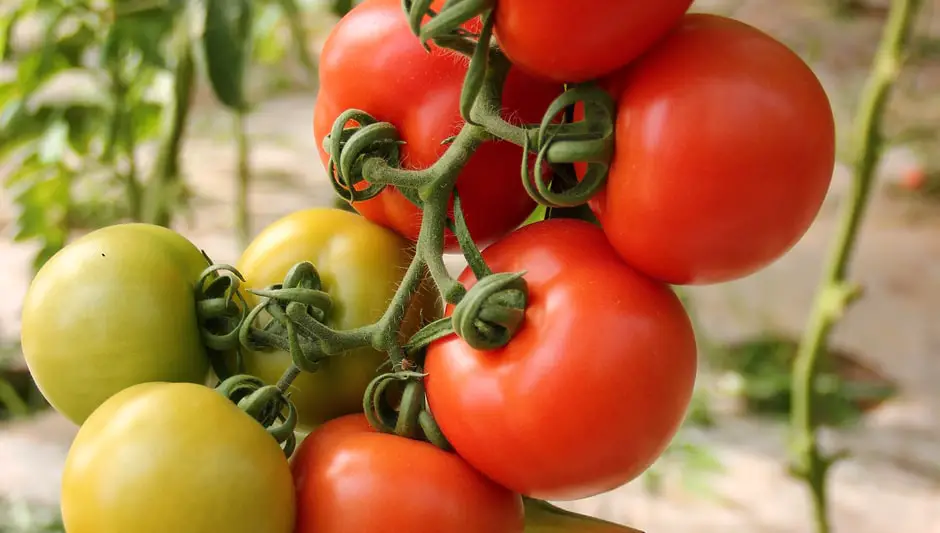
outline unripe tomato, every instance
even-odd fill
[[[649,276],[674,284],[705,284],[729,281],[752,274],[778,259],[799,241],[814,220],[828,191],[835,162],[835,134],[833,113],[825,91],[811,69],[791,50],[766,34],[739,21],[713,15],[687,14],[680,26],[636,62],[601,82],[617,101],[616,149],[605,190],[591,202],[612,244],[626,261]]]
[[[399,0],[364,0],[334,27],[323,48],[320,64],[320,87],[314,114],[314,132],[322,163],[327,164],[329,157],[322,144],[338,116],[350,109],[359,109],[394,125],[405,143],[400,147],[402,167],[422,170],[434,164],[447,148],[445,140],[457,134],[463,124],[459,109],[460,95],[468,65],[467,60],[454,52],[431,44],[429,54],[412,33]],[[504,142],[491,142],[480,147],[472,156],[460,175],[457,184],[470,233],[477,242],[487,243],[518,227],[536,206],[526,192],[520,176],[523,153],[520,147]],[[509,74],[503,97],[503,116],[514,122],[540,122],[551,101],[562,92],[561,84],[541,82],[513,68]],[[370,220],[390,228],[412,240],[418,239],[422,212],[396,189],[391,186],[373,199],[355,203],[354,207]],[[457,250],[456,238],[447,230],[447,249]],[[443,1],[437,0],[432,7],[439,7]]]
[[[31,373],[43,395],[62,414],[79,424],[107,398],[125,388],[142,382],[161,381],[204,383],[208,373],[209,362],[200,338],[194,296],[194,285],[201,270],[207,266],[196,248],[172,232],[140,224],[108,226],[90,233],[69,244],[46,263],[33,279],[23,304],[21,339],[24,356]]]
[[[296,263],[310,261],[319,272],[324,290],[332,297],[333,305],[325,323],[336,330],[351,329],[372,324],[384,314],[412,258],[411,244],[400,236],[356,214],[337,209],[317,208],[293,213],[271,224],[258,235],[243,253],[236,266],[246,279],[247,287],[259,289],[282,282],[288,272]],[[379,374],[387,356],[370,348],[362,348],[323,361],[316,373],[304,373],[297,377],[290,390],[292,400],[297,408],[301,426],[308,428],[342,415],[361,412],[363,395],[368,384]],[[244,353],[246,372],[274,384],[291,362],[289,353],[260,351]],[[423,287],[414,297],[401,330],[408,337],[420,327],[422,318],[433,320],[441,315],[437,294]],[[249,293],[246,298],[252,306],[258,299]]]
[[[295,517],[295,498],[289,464],[277,442],[256,422],[220,393],[201,385],[174,383],[147,383],[130,387],[106,400],[85,422],[72,444],[63,470],[61,503],[63,523],[68,533],[292,533]]]
[[[585,498],[613,489],[639,476],[661,455],[680,426],[691,398],[697,369],[696,345],[691,323],[675,293],[666,285],[641,275],[620,259],[599,228],[582,220],[556,219],[525,226],[484,250],[483,257],[494,272],[525,272],[529,296],[523,324],[506,346],[489,351],[476,350],[454,334],[430,345],[425,364],[428,403],[441,429],[458,454],[484,474],[504,486],[528,496],[562,500]],[[467,270],[460,279],[473,286],[475,277]]]
[[[520,497],[483,476],[455,454],[443,451],[428,443],[375,432],[361,415],[352,415],[328,422],[309,435],[300,446],[292,461],[298,504],[297,533],[364,533],[368,532],[437,533],[523,533],[523,504]]]
[[[495,32],[501,48],[513,62],[527,71],[544,78],[561,82],[581,82],[595,79],[622,67],[639,56],[677,24],[693,0],[591,0],[498,0],[495,13]]]

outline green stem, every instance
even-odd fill
[[[835,459],[824,454],[819,444],[815,408],[818,393],[815,384],[822,355],[826,350],[830,333],[860,291],[847,282],[848,272],[875,179],[875,173],[882,149],[882,122],[887,102],[900,71],[916,14],[923,0],[894,0],[869,78],[862,95],[854,126],[853,144],[854,160],[854,178],[827,266],[794,364],[791,413],[792,437],[791,445],[795,471],[807,484],[812,497],[817,533],[830,533],[827,503],[827,473]]]
[[[179,25],[176,48],[179,55],[174,74],[174,86],[169,125],[161,140],[148,195],[148,206],[146,220],[156,225],[169,226],[172,220],[172,212],[170,199],[179,193],[180,167],[180,153],[185,129],[189,116],[195,77],[195,68],[185,14]]]
[[[237,148],[237,177],[236,200],[236,233],[239,244],[243,250],[248,245],[251,235],[248,196],[251,177],[250,158],[250,148],[246,124],[246,112],[240,110],[235,113],[235,124]]]

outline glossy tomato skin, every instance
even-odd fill
[[[197,249],[186,250],[184,237],[144,225],[131,224],[106,227],[92,232],[72,242],[48,261],[33,279],[23,304],[21,338],[24,355],[32,376],[45,397],[60,412],[78,425],[110,395],[135,384],[152,381],[167,381],[203,383],[208,375],[209,361],[201,341],[196,315],[194,288],[200,269],[196,260]]]
[[[618,487],[639,475],[658,458],[678,429],[691,398],[697,366],[695,340],[690,321],[676,295],[666,285],[643,276],[621,261],[599,228],[583,221],[555,219],[523,227],[485,250],[484,258],[495,272],[525,272],[530,295],[524,324],[506,347],[487,352],[474,350],[454,335],[430,345],[426,361],[426,383],[429,406],[444,433],[459,454],[488,477],[513,490],[537,498],[564,500],[588,497]],[[466,271],[460,279],[472,285],[474,277]]]
[[[443,451],[427,443],[375,432],[361,415],[352,415],[328,422],[309,435],[300,446],[292,461],[298,505],[296,533],[354,533],[388,531],[415,533],[523,533],[523,503],[519,496],[485,478],[455,454]]]
[[[502,49],[514,64],[545,79],[561,82],[582,82],[596,79],[626,65],[643,53],[675,25],[692,4],[692,0],[596,0],[586,3],[582,0],[499,0],[495,13],[495,33]]]
[[[351,329],[375,323],[384,314],[411,260],[413,245],[390,230],[377,225],[354,213],[332,208],[314,208],[293,213],[271,224],[252,241],[235,265],[245,278],[247,288],[262,288],[282,282],[288,271],[298,262],[309,261],[317,268],[325,291],[331,296],[333,303],[325,324],[336,329]],[[291,388],[292,400],[297,408],[301,429],[308,429],[335,417],[361,411],[363,394],[368,385],[380,372],[387,355],[365,347],[322,362],[316,373],[304,373],[297,377]],[[291,361],[288,352],[243,352],[245,370],[271,384],[275,384]],[[433,320],[442,314],[438,298],[428,287],[422,287],[413,300],[403,325],[404,334],[410,336],[420,327],[422,319]],[[251,306],[257,304],[257,298],[249,294],[245,296]]]
[[[111,397],[85,421],[69,451],[62,478],[62,518],[68,533],[204,533],[214,531],[237,533],[292,533],[294,524],[295,498],[289,464],[275,440],[256,422],[215,390],[196,384],[147,383],[131,387]]]
[[[612,243],[627,262],[651,276],[673,284],[705,284],[729,281],[754,273],[779,258],[800,240],[815,218],[827,193],[834,167],[835,145],[833,113],[823,87],[808,66],[784,45],[744,23],[713,15],[687,14],[679,28],[635,64],[604,81],[604,85],[619,101],[616,134],[616,150],[605,191],[591,203]]]
[[[322,162],[326,165],[329,158],[322,145],[336,118],[350,108],[366,111],[378,120],[393,123],[406,144],[401,147],[402,161],[407,168],[422,169],[435,163],[447,147],[443,141],[459,132],[462,122],[459,111],[459,99],[467,65],[465,58],[432,45],[431,54],[427,53],[410,30],[399,0],[366,0],[355,8],[338,23],[325,43],[320,62],[320,88],[314,115],[315,135]],[[525,191],[520,176],[522,149],[506,142],[491,142],[481,147],[472,157],[460,176],[457,186],[471,233],[479,243],[490,242],[521,224],[536,206]],[[562,91],[562,85],[537,81],[514,69],[510,73],[504,95],[504,116],[513,121],[539,122],[551,101]],[[355,203],[354,207],[370,220],[393,229],[411,240],[417,240],[420,227],[421,212],[397,190],[389,188],[374,199]],[[455,238],[448,231],[447,244],[449,251],[457,248]]]

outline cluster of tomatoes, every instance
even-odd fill
[[[197,247],[172,230],[137,223],[100,228],[70,244],[43,267],[31,284],[23,309],[22,347],[36,382],[53,407],[81,426],[63,473],[62,510],[67,532],[486,533],[625,531],[618,527],[551,512],[540,499],[570,500],[596,495],[632,481],[658,458],[679,428],[692,395],[697,367],[696,341],[690,320],[670,285],[718,283],[752,274],[782,256],[809,228],[827,192],[834,160],[834,120],[825,93],[810,69],[787,47],[748,25],[720,16],[687,13],[692,0],[627,1],[499,0],[491,10],[496,44],[513,65],[503,87],[501,115],[510,123],[537,123],[569,84],[596,83],[616,104],[613,150],[604,186],[589,202],[597,223],[556,217],[519,227],[536,206],[518,170],[524,149],[512,142],[485,142],[473,151],[456,180],[467,232],[484,248],[481,258],[492,273],[525,273],[525,317],[498,349],[476,349],[459,334],[438,335],[410,365],[421,382],[422,402],[446,441],[443,445],[376,429],[363,414],[363,396],[389,356],[368,343],[317,363],[316,371],[290,374],[289,397],[303,441],[289,459],[252,407],[219,393],[201,318],[209,304],[194,297],[210,265]],[[420,170],[436,165],[463,124],[461,106],[468,61],[432,42],[422,47],[399,0],[365,0],[334,27],[321,55],[321,87],[315,110],[315,134],[325,166],[336,168],[327,147],[335,121],[351,108],[396,126],[401,166]],[[235,264],[247,287],[275,287],[297,263],[311,262],[332,305],[318,318],[334,331],[355,331],[382,322],[415,256],[415,242],[425,230],[414,195],[391,186],[354,206],[360,214],[334,209],[311,209],[291,214],[263,230]],[[236,358],[241,371],[271,385],[285,378],[298,348],[274,343],[275,350],[241,345]],[[403,340],[454,312],[456,301],[445,302],[433,291],[417,290],[401,314],[399,332]],[[457,280],[469,290],[484,279],[470,268]],[[254,307],[260,296],[243,290],[241,304]],[[459,250],[452,225],[445,249]],[[481,314],[475,327],[490,327]]]

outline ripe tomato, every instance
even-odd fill
[[[506,347],[490,351],[476,351],[454,335],[430,345],[425,363],[428,403],[445,436],[464,459],[496,482],[525,495],[548,499],[574,499],[588,497],[617,487],[640,475],[662,453],[681,423],[690,400],[696,373],[696,344],[690,321],[676,295],[665,285],[641,275],[621,261],[599,228],[581,220],[555,219],[523,227],[485,250],[484,258],[495,272],[527,271],[529,301],[523,325]],[[475,278],[467,271],[460,280],[472,285]]]
[[[200,338],[194,298],[194,284],[198,275],[197,249],[186,250],[181,235],[169,238],[167,231],[139,224],[108,226],[90,233],[71,243],[49,260],[33,279],[23,304],[21,339],[24,355],[32,376],[45,397],[59,411],[78,425],[109,396],[129,386],[149,381],[172,381],[203,383],[208,376],[209,362]]]
[[[594,0],[588,5],[578,0],[498,0],[495,13],[495,32],[501,48],[511,60],[521,68],[546,79],[562,82],[581,82],[595,79],[616,70],[638,57],[673,27],[692,4],[692,0],[661,0],[654,2],[639,0]]]
[[[201,533],[217,531],[236,533],[292,533],[295,516],[295,498],[289,464],[276,442],[260,425],[215,390],[196,384],[147,383],[130,387],[110,398],[88,418],[74,439],[63,470],[61,507],[64,526],[69,533]]]
[[[447,147],[441,142],[458,133],[462,123],[459,111],[459,99],[468,62],[455,53],[432,45],[429,54],[411,32],[399,0],[366,0],[355,8],[337,24],[324,45],[320,66],[320,88],[314,115],[315,136],[323,164],[330,160],[322,145],[337,117],[350,108],[366,111],[377,119],[395,124],[406,144],[401,147],[402,162],[409,168],[422,169],[434,164]],[[474,154],[460,176],[457,184],[470,232],[479,243],[490,242],[521,224],[536,206],[526,193],[520,178],[521,149],[509,143],[487,143]],[[504,94],[504,114],[507,119],[539,122],[550,103],[562,90],[561,85],[538,82],[514,69],[509,76]],[[355,208],[370,220],[393,229],[411,240],[417,240],[422,213],[396,189],[388,188],[375,198],[355,204]],[[456,239],[448,232],[447,249],[456,249]]]
[[[309,435],[300,446],[292,462],[298,505],[296,533],[353,533],[387,531],[415,533],[523,533],[523,509],[520,497],[486,478],[456,455],[441,450],[427,443],[373,431],[362,415],[353,415],[328,422]]]
[[[298,262],[309,261],[317,268],[325,291],[332,296],[333,306],[327,317],[326,324],[336,329],[350,329],[374,323],[384,314],[412,258],[411,243],[389,230],[374,224],[359,215],[338,209],[316,208],[293,213],[273,223],[258,235],[243,253],[236,266],[245,278],[249,288],[262,288],[282,282],[288,271]],[[339,416],[361,411],[363,394],[368,385],[378,374],[387,355],[366,347],[324,361],[316,373],[304,373],[297,377],[291,389],[291,398],[297,408],[301,426],[310,427]],[[289,353],[279,352],[247,352],[244,358],[247,373],[257,376],[268,383],[274,384],[291,362]],[[420,327],[422,317],[433,320],[442,314],[437,296],[431,290],[422,290],[416,294],[403,326],[403,332],[410,336]],[[257,299],[249,294],[246,298],[252,306]]]
[[[605,87],[619,100],[615,154],[605,191],[591,203],[612,243],[626,261],[649,275],[673,284],[703,284],[728,281],[748,275],[775,261],[797,243],[816,217],[829,187],[835,160],[834,123],[831,107],[819,80],[802,60],[782,44],[747,24],[718,16],[695,14],[686,16],[679,28],[633,65],[604,81]]]

